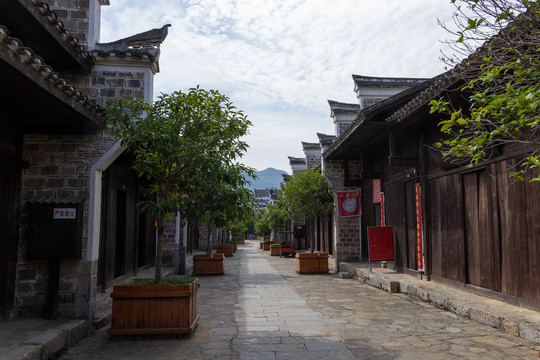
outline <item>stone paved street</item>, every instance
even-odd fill
[[[87,359],[153,359],[426,359],[531,359],[539,357],[533,344],[495,329],[483,326],[422,302],[416,302],[401,294],[390,294],[351,279],[342,279],[334,275],[298,275],[295,271],[295,259],[270,257],[268,253],[258,249],[258,243],[241,244],[234,257],[226,259],[226,276],[200,277],[199,305],[200,319],[195,333],[188,338],[152,340],[110,340],[104,328],[60,356],[64,360]]]

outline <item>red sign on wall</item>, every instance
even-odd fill
[[[337,197],[339,216],[344,217],[358,216],[361,214],[360,207],[360,189],[355,191],[341,192],[337,192]]]
[[[386,225],[385,220],[385,204],[384,193],[382,192],[380,193],[381,215],[381,226],[385,226]]]
[[[421,188],[419,183],[415,183],[416,195],[416,210],[417,232],[417,245],[418,271],[424,271],[424,241],[423,237],[422,214]]]
[[[394,260],[393,232],[392,226],[381,226],[379,227],[368,227],[369,251],[369,261],[387,261]]]
[[[380,198],[379,194],[381,193],[381,180],[379,179],[373,179],[373,183],[372,181],[373,187],[373,204],[381,203],[380,202]]]

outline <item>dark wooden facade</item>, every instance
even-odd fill
[[[381,188],[385,196],[385,223],[393,227],[396,266],[402,271],[414,273],[418,271],[418,240],[416,210],[416,183],[421,185],[420,199],[424,241],[424,259],[426,264],[423,274],[432,279],[449,283],[518,304],[540,309],[540,184],[528,181],[537,172],[522,181],[509,177],[510,171],[516,171],[519,159],[532,150],[524,147],[512,146],[500,147],[488,160],[473,167],[445,163],[438,152],[432,149],[435,142],[442,137],[437,125],[441,119],[429,113],[429,103],[434,94],[417,90],[419,95],[406,103],[401,103],[405,97],[398,95],[385,101],[375,110],[359,115],[365,117],[346,138],[325,154],[325,161],[341,161],[347,167],[347,161],[358,160],[362,163],[361,178],[357,179],[362,191],[362,257],[367,259],[367,226],[380,225],[379,209],[373,202],[373,178],[381,178]],[[439,89],[445,88],[433,79],[432,83]],[[377,131],[370,123],[380,124]]]
[[[529,182],[530,176],[522,182],[508,176],[510,171],[516,165],[517,157],[504,157],[474,169],[458,171],[445,175],[435,171],[428,176],[430,215],[427,219],[431,249],[431,272],[433,276],[464,283],[535,302],[540,302],[540,227],[538,223],[540,219],[540,185]]]
[[[0,286],[3,290],[0,293],[0,320],[3,316],[10,319],[14,301],[17,258],[20,205],[21,171],[21,153],[20,148],[22,143],[22,139],[18,137],[6,137],[10,132],[3,127],[1,131],[3,139],[0,142],[0,178],[0,212],[2,215],[0,221]]]
[[[146,200],[150,195],[144,187],[142,182],[130,168],[131,157],[127,154],[120,156],[103,174],[102,209],[102,227],[100,245],[100,252],[98,274],[98,285],[107,288],[111,282],[126,275],[132,275],[137,269],[153,263],[155,256],[155,232],[153,228],[153,219],[150,209],[140,213],[137,203]]]

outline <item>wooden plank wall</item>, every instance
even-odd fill
[[[405,268],[407,267],[408,252],[407,239],[407,227],[405,211],[405,197],[403,184],[400,182],[396,182],[389,184],[385,184],[386,210],[386,224],[393,226],[393,234],[395,250],[396,264],[398,267]]]
[[[502,262],[501,267],[501,292],[526,299],[540,302],[540,204],[540,184],[527,181],[532,177],[528,175],[524,183],[507,176],[508,172],[506,169],[511,168],[517,163],[512,159],[497,163],[497,172],[501,174],[497,179],[497,188],[500,222]]]
[[[432,274],[456,281],[465,282],[464,255],[463,208],[461,192],[461,184],[459,173],[434,179],[429,182],[430,199],[429,228],[429,239],[431,243],[431,270]]]
[[[477,286],[535,302],[540,302],[540,184],[528,181],[531,177],[522,182],[508,176],[509,171],[516,165],[516,159],[508,159],[490,164],[482,168],[458,172],[429,180],[430,202],[430,213],[428,218],[431,249],[431,271],[433,275]]]

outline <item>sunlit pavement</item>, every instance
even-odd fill
[[[200,320],[194,334],[186,338],[154,339],[143,338],[111,340],[104,329],[65,352],[60,359],[286,359],[536,359],[538,355],[535,345],[524,340],[462,318],[428,304],[414,301],[402,294],[391,294],[351,279],[342,279],[335,275],[300,275],[295,272],[295,258],[270,257],[268,251],[259,250],[258,241],[238,246],[238,250],[232,258],[226,258],[226,275],[200,277],[199,306]]]

